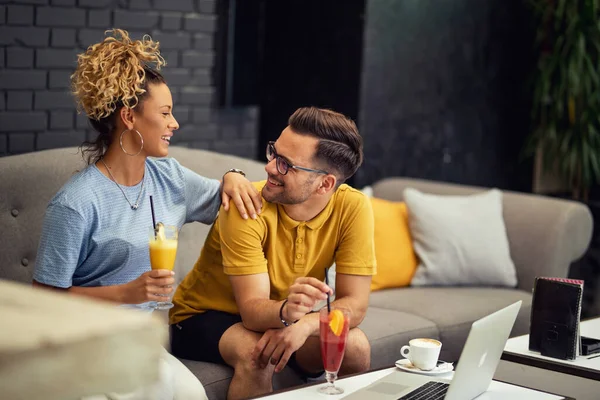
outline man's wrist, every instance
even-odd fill
[[[305,333],[306,337],[314,335],[319,335],[319,312],[312,312],[303,316],[295,325],[301,328]]]
[[[287,315],[287,308],[286,306],[288,302],[288,299],[285,299],[281,305],[280,308],[279,313],[279,317],[283,325],[286,327],[290,326],[294,324],[299,321],[290,321]]]

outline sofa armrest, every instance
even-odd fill
[[[588,207],[582,203],[538,195],[503,191],[503,214],[509,242],[511,255],[517,271],[519,289],[532,291],[535,276],[552,276],[567,277],[570,265],[584,254],[590,244],[593,222],[591,213]],[[405,188],[411,187],[426,193],[445,195],[466,195],[488,190],[486,188],[404,178],[387,178],[373,184],[373,196],[398,201],[403,201],[402,193]]]
[[[591,240],[593,224],[591,213],[588,207],[582,203],[536,195],[529,195],[509,192],[505,192],[503,197],[504,215],[510,246],[511,256],[517,268],[520,289],[527,290],[532,290],[535,276],[550,276],[567,277],[571,263],[582,257],[588,248]]]

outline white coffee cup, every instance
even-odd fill
[[[400,351],[401,355],[408,359],[416,367],[422,370],[427,371],[432,370],[436,367],[442,345],[440,341],[434,339],[424,338],[417,338],[409,341],[409,345],[403,345]]]

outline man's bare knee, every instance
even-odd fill
[[[368,371],[370,367],[371,347],[365,334],[360,329],[356,328],[350,331],[348,337],[346,350],[343,362],[340,370],[340,374],[347,374]]]
[[[219,342],[219,351],[226,363],[234,368],[234,373],[228,391],[228,399],[235,400],[264,394],[272,391],[272,378],[274,367],[270,366],[264,369],[260,369],[253,363],[252,354],[258,340],[260,340],[260,334],[246,329],[241,323],[237,323],[226,330]]]
[[[270,379],[273,373],[273,368],[260,369],[255,366],[252,359],[252,354],[257,342],[261,338],[260,334],[246,329],[240,322],[229,328],[223,335],[219,343],[219,350],[226,363],[235,369],[237,375],[248,377],[253,376],[257,379]]]
[[[238,323],[233,325],[224,332],[219,342],[219,352],[227,364],[233,367],[240,361],[251,360],[251,356],[256,344],[260,338],[260,334],[245,329],[241,323]]]

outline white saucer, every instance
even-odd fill
[[[422,370],[412,365],[412,363],[407,359],[400,359],[395,362],[396,367],[405,371],[425,375],[438,375],[447,373],[453,371],[453,364],[446,362],[437,366],[433,370],[427,371]]]

